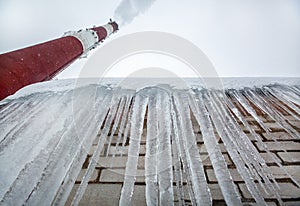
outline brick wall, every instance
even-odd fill
[[[124,174],[127,158],[126,152],[117,151],[115,146],[116,140],[116,135],[108,152],[108,157],[105,155],[108,149],[106,144],[96,167],[89,182],[88,186],[82,199],[79,205],[118,205],[120,195],[124,177]],[[280,162],[285,169],[296,181],[300,182],[300,141],[294,139],[281,127],[269,117],[258,111],[266,126],[271,129],[270,134],[278,141],[276,142],[266,133],[262,129],[255,120],[244,111],[240,111],[245,115],[247,121],[267,146],[272,155]],[[255,146],[271,170],[279,186],[279,194],[286,205],[300,205],[300,189],[295,184],[281,168],[277,166],[273,159],[257,144],[256,140],[252,137],[247,129],[240,123],[240,126],[249,137],[254,146]],[[214,205],[226,205],[213,170],[212,166],[201,137],[201,132],[195,120],[196,119],[192,119],[195,134],[197,135],[197,142],[204,167],[207,179],[212,195]],[[144,164],[146,149],[146,136],[145,138],[146,128],[142,137],[136,182],[132,199],[133,205],[146,205],[145,196],[145,179]],[[220,138],[219,142],[222,153],[224,156],[231,174],[245,205],[257,205],[248,191],[243,180],[237,171],[235,166],[227,152]],[[72,198],[81,181],[88,164],[91,160],[91,156],[96,145],[93,145],[93,147],[87,155],[86,160],[82,167],[82,170],[77,179],[69,198],[67,205],[69,205]],[[287,122],[300,133],[300,122],[291,116],[285,115]],[[276,198],[265,193],[258,185],[268,205],[278,205]],[[191,204],[186,186],[186,182],[184,187],[186,204]],[[175,201],[177,198],[175,188],[174,188]],[[126,147],[128,149],[128,142]]]

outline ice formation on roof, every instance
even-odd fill
[[[203,168],[203,160],[200,156],[201,149],[197,145],[197,140],[201,137],[208,154],[217,180],[227,205],[242,205],[242,199],[235,185],[218,143],[223,142],[229,155],[255,201],[260,204],[267,205],[266,201],[259,190],[258,185],[266,192],[273,195],[281,205],[281,197],[278,191],[278,185],[265,161],[249,139],[250,134],[267,153],[271,153],[267,146],[257,135],[246,120],[246,116],[251,116],[267,134],[271,129],[262,121],[261,116],[257,114],[258,110],[276,122],[294,139],[299,139],[299,132],[284,118],[286,114],[300,121],[300,86],[281,85],[277,84],[253,88],[217,90],[194,86],[192,90],[186,90],[156,85],[137,90],[94,84],[90,84],[70,90],[71,82],[56,83],[66,86],[51,90],[46,88],[37,92],[20,93],[3,101],[0,105],[0,205],[63,205],[67,199],[93,142],[97,144],[82,181],[72,201],[75,206],[79,203],[105,144],[110,146],[113,136],[117,137],[116,147],[121,151],[125,151],[125,146],[129,140],[129,149],[123,154],[128,156],[123,186],[120,196],[120,205],[130,205],[136,178],[141,138],[146,128],[146,150],[145,163],[146,201],[148,205],[173,205],[176,198],[180,205],[185,205],[183,182],[187,183],[189,199],[193,205],[212,205],[212,197]],[[300,184],[285,170],[296,186]],[[244,132],[241,125],[249,131],[249,136]],[[276,164],[284,170],[280,162],[275,159]],[[192,123],[192,118],[197,124]]]

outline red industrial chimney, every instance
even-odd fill
[[[67,32],[63,37],[50,41],[29,47],[0,55],[0,100],[14,93],[21,88],[30,84],[47,80],[52,78],[64,69],[75,60],[82,55],[84,55],[90,50],[96,47],[98,43],[113,33],[118,30],[118,24],[115,22],[109,22],[108,24],[98,27],[76,31]]]

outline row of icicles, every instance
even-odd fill
[[[254,200],[261,205],[267,205],[259,187],[275,198],[280,205],[284,205],[279,194],[279,186],[266,163],[241,127],[240,123],[248,130],[257,143],[289,177],[294,184],[300,185],[284,168],[280,162],[273,157],[267,146],[246,119],[245,115],[251,116],[266,134],[272,137],[270,129],[266,126],[261,118],[263,114],[277,123],[294,139],[299,139],[299,132],[287,122],[285,116],[292,116],[296,121],[300,121],[300,88],[296,86],[275,85],[252,89],[218,91],[205,89],[177,90],[158,86],[145,88],[137,92],[118,88],[113,89],[103,86],[92,85],[72,91],[38,93],[9,102],[0,109],[0,164],[8,166],[0,169],[0,178],[7,177],[1,184],[0,197],[2,205],[10,204],[43,205],[48,202],[57,205],[65,204],[92,143],[98,141],[84,176],[72,200],[72,205],[78,205],[87,187],[105,144],[111,146],[113,137],[117,136],[116,145],[119,151],[124,151],[129,138],[129,144],[124,181],[120,196],[119,205],[130,205],[134,188],[142,135],[146,135],[145,175],[147,205],[173,205],[175,201],[182,205],[190,202],[194,205],[211,205],[213,201],[197,144],[197,139],[192,122],[194,118],[200,128],[202,138],[216,176],[220,188],[227,205],[242,205],[242,198],[234,182],[219,145],[219,138],[224,144],[228,153]],[[185,199],[184,189],[185,183],[188,189],[189,200]],[[286,151],[274,137],[273,139],[281,150]],[[147,133],[143,133],[145,126]]]

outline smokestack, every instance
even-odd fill
[[[18,90],[27,85],[52,79],[56,75],[63,70],[70,64],[82,55],[86,55],[88,51],[94,48],[103,40],[118,30],[118,23],[110,21],[108,24],[98,27],[76,31],[66,32],[63,37],[50,41],[32,46],[22,49],[6,53],[0,55],[0,100],[14,93]]]

